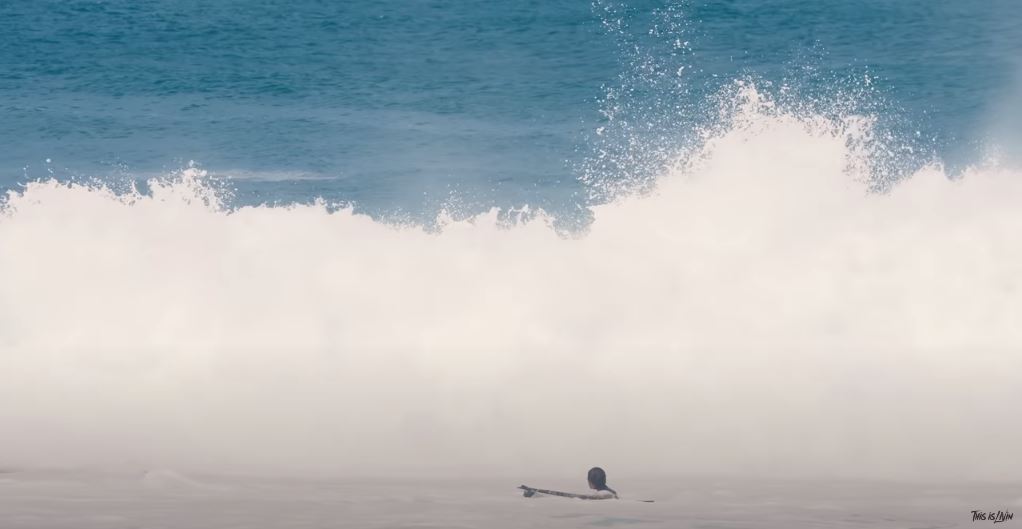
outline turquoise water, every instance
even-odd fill
[[[567,213],[587,204],[593,194],[580,180],[626,180],[649,167],[598,161],[600,149],[635,159],[628,149],[673,150],[714,119],[712,97],[736,80],[751,79],[766,93],[794,89],[800,101],[854,100],[854,108],[876,116],[886,131],[913,148],[900,156],[909,167],[937,158],[956,168],[981,160],[992,136],[1015,139],[1018,127],[1010,117],[1017,109],[1022,48],[1022,7],[1015,1],[906,0],[902,1],[731,0],[723,2],[512,1],[495,5],[491,2],[245,1],[144,0],[14,1],[0,6],[0,188],[14,188],[36,179],[96,178],[112,186],[174,172],[193,162],[215,175],[230,177],[236,203],[343,201],[375,214],[431,214],[454,203],[471,211],[528,204]]]

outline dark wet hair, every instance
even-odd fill
[[[589,483],[597,490],[609,490],[606,483],[606,473],[601,467],[594,467],[589,470],[587,478]]]

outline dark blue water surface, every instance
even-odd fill
[[[238,203],[309,201],[353,201],[374,214],[430,214],[450,202],[473,208],[529,204],[566,212],[586,201],[583,172],[606,171],[608,178],[622,178],[628,167],[609,168],[593,162],[595,151],[623,147],[629,135],[655,136],[661,145],[684,142],[686,134],[712,117],[707,100],[736,79],[752,79],[767,92],[787,83],[804,99],[827,99],[851,92],[894,133],[915,142],[917,163],[936,157],[955,167],[978,161],[991,136],[1016,138],[1022,59],[1022,2],[942,0],[733,0],[705,2],[524,1],[495,2],[267,0],[7,0],[0,5],[0,190],[41,178],[96,177],[113,183],[171,173],[193,161],[214,174],[232,177]],[[596,136],[616,104],[617,120],[647,123]]]

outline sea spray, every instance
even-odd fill
[[[445,224],[439,232],[390,224],[322,204],[224,209],[193,171],[173,183],[153,183],[151,193],[117,194],[96,186],[39,181],[7,196],[0,223],[0,466],[138,463],[146,468],[373,475],[424,472],[576,472],[595,463],[630,473],[973,478],[1012,478],[1022,470],[1014,454],[1022,439],[1022,426],[1009,421],[1022,392],[1017,380],[1022,361],[1022,214],[1020,174],[996,166],[972,168],[951,180],[937,163],[923,167],[884,193],[870,192],[869,119],[850,115],[839,119],[772,108],[751,86],[728,125],[667,167],[650,191],[593,207],[593,223],[578,237],[563,237],[543,214],[508,228],[492,213]]]

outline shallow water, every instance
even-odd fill
[[[53,471],[28,471],[0,474],[0,519],[5,529],[114,529],[144,527],[149,529],[230,528],[269,529],[345,527],[370,528],[532,528],[601,527],[682,528],[927,528],[978,527],[972,520],[971,510],[1022,512],[1022,484],[927,484],[839,481],[787,481],[695,478],[671,479],[636,479],[616,485],[623,491],[620,501],[589,501],[554,498],[522,498],[512,479],[492,480],[295,480],[262,478],[188,477],[167,470],[154,472],[112,473]],[[640,497],[657,499],[653,504],[628,501]],[[550,480],[559,485],[571,486],[562,480]]]

